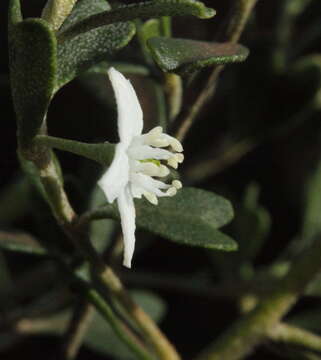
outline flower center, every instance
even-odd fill
[[[184,157],[182,153],[183,148],[180,142],[175,138],[163,133],[162,128],[158,126],[147,133],[134,138],[127,151],[129,157],[131,190],[133,197],[139,198],[143,195],[147,200],[156,205],[158,201],[157,197],[172,196],[183,186],[179,180],[174,180],[170,185],[158,179],[154,179],[154,177],[160,178],[168,176],[170,172],[168,166],[177,169],[178,164],[183,162]],[[169,166],[164,165],[165,162]]]

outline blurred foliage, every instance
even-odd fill
[[[183,75],[183,108],[176,121],[180,122],[202,88],[202,82],[217,65],[231,63],[220,76],[213,99],[199,115],[185,141],[185,162],[180,176],[185,187],[173,198],[161,200],[158,208],[139,200],[137,206],[138,243],[137,260],[131,273],[119,268],[119,229],[117,215],[94,185],[101,174],[101,167],[67,152],[55,152],[61,164],[66,190],[77,212],[98,211],[102,220],[90,222],[89,231],[93,245],[102,256],[113,264],[126,285],[143,288],[134,297],[162,326],[185,359],[191,359],[210,341],[237,318],[247,299],[253,300],[248,309],[257,301],[255,290],[263,297],[275,280],[284,277],[291,263],[320,233],[321,215],[320,115],[321,93],[320,2],[316,0],[259,1],[241,40],[244,45],[219,43],[234,2],[204,1],[205,5],[185,0],[180,2],[187,14],[207,18],[214,15],[209,6],[215,7],[216,17],[204,21],[188,16],[170,0],[148,2],[148,18],[142,16],[135,1],[80,0],[57,33],[45,21],[28,17],[40,16],[45,1],[22,1],[23,21],[20,17],[18,2],[12,1],[9,37],[12,95],[8,75],[6,32],[4,17],[8,9],[1,11],[0,32],[0,105],[3,122],[1,147],[0,238],[0,323],[1,333],[0,350],[2,359],[37,358],[39,342],[49,333],[65,334],[72,308],[78,304],[79,292],[71,277],[64,275],[65,267],[78,270],[84,260],[77,256],[30,181],[21,174],[14,156],[16,124],[12,100],[17,113],[19,141],[23,145],[30,143],[47,116],[49,135],[87,142],[117,141],[116,120],[112,93],[106,77],[108,66],[113,65],[131,79],[143,106],[146,131],[161,120],[171,129],[169,97],[174,96],[168,84],[168,71]],[[100,316],[95,314],[86,332],[79,359],[130,359],[128,351]],[[320,318],[321,279],[318,275],[308,286],[301,300],[284,321],[321,335]],[[111,23],[59,42],[59,35],[90,15],[96,15],[113,8]],[[286,350],[265,342],[248,359],[308,358],[303,350],[289,345]],[[56,354],[58,340],[49,340],[46,352]],[[190,170],[203,164],[206,171],[189,177]],[[33,176],[37,180],[36,170],[31,163],[22,160]],[[163,16],[167,4],[171,4],[172,18]],[[115,20],[123,10],[124,22]],[[16,355],[15,344],[19,345],[20,356]],[[136,9],[131,18],[128,9]],[[58,262],[56,254],[64,254]],[[216,250],[237,250],[225,253]],[[119,4],[133,6],[119,8]]]

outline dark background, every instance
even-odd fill
[[[194,164],[209,156],[217,157],[224,144],[243,138],[260,139],[266,130],[283,124],[302,108],[309,97],[317,80],[313,74],[311,81],[299,81],[287,74],[277,74],[272,67],[272,55],[275,44],[275,27],[281,1],[262,1],[258,3],[253,19],[241,39],[241,43],[250,48],[250,56],[245,63],[228,66],[223,73],[214,99],[204,109],[185,140],[185,161],[182,168],[182,175]],[[260,188],[260,202],[270,213],[272,224],[268,239],[255,260],[255,266],[267,265],[284,250],[289,242],[297,233],[301,227],[304,185],[309,172],[319,158],[320,142],[320,113],[316,111],[312,116],[292,130],[279,137],[260,141],[258,146],[235,163],[214,176],[200,182],[195,182],[195,186],[214,191],[230,199],[237,209],[248,183],[256,182]],[[235,320],[238,309],[232,301],[209,299],[203,296],[179,294],[171,289],[153,289],[168,303],[168,313],[160,325],[186,359],[191,358]],[[86,80],[75,80],[60,91],[51,104],[48,117],[49,131],[51,135],[91,142],[110,140],[117,141],[114,119],[116,115],[109,104],[103,103],[97,94],[89,90]],[[197,273],[210,275],[214,283],[219,280],[219,272],[212,257],[205,250],[181,247],[164,240],[149,242],[147,248],[137,254],[134,271],[141,272],[154,271],[170,278],[171,274],[177,274],[188,279]],[[6,18],[7,0],[0,3],[0,104],[1,118],[0,167],[1,171],[0,184],[3,190],[21,174],[16,156],[16,124],[11,100],[8,76]],[[67,153],[58,153],[66,176],[66,188],[77,211],[83,211],[89,196],[89,190],[97,179],[101,170],[95,164]],[[224,22],[233,1],[208,1],[204,4],[217,9],[216,18],[209,20],[174,18],[173,23],[173,32],[175,36],[211,41]],[[60,234],[45,204],[30,190],[31,196],[36,199],[25,213],[9,226],[13,228],[25,229],[36,235],[53,233]],[[58,352],[59,343],[56,337],[38,336],[26,339],[1,354],[1,359],[37,359]],[[292,45],[301,40],[308,26],[320,18],[321,4],[315,0],[297,20],[290,40]],[[38,259],[6,252],[4,256],[14,279],[19,279],[23,273],[30,271],[38,265]],[[132,78],[144,108],[147,124],[153,122],[154,99],[149,95],[148,84],[137,76]],[[283,359],[282,348],[266,344],[248,359]],[[22,2],[24,16],[39,16],[44,1],[26,0]],[[137,50],[134,43],[116,55],[115,59],[129,59],[137,57]],[[293,311],[318,306],[319,300],[315,298],[304,298]],[[320,52],[320,38],[310,43],[299,56]],[[79,359],[103,359],[99,355],[84,347],[80,353]],[[42,211],[41,219],[32,217],[33,208]],[[233,224],[225,230],[233,235]],[[38,227],[39,223],[45,224],[46,231]],[[141,233],[142,238],[148,241],[148,235]],[[295,62],[295,58],[289,61],[289,68]],[[105,80],[99,80],[101,90]]]

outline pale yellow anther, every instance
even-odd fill
[[[174,168],[175,169],[179,168],[178,167],[178,162],[176,158],[176,156],[174,156],[170,158],[167,161],[168,165]]]
[[[154,205],[158,205],[158,200],[157,196],[153,193],[149,192],[147,192],[143,193],[143,194],[148,201]]]
[[[177,180],[173,180],[172,183],[172,184],[177,190],[182,188],[182,184],[181,181]]]
[[[142,164],[141,165],[142,169],[142,173],[146,175],[153,176],[160,176],[158,175],[160,171],[158,166],[155,164],[151,162],[147,162]]]
[[[150,145],[154,146],[155,147],[165,147],[169,146],[169,142],[165,139],[160,138],[156,138],[154,139],[150,139]]]
[[[175,154],[176,159],[178,163],[182,163],[184,160],[184,155],[180,153],[179,154]]]
[[[175,138],[171,137],[170,142],[170,144],[174,151],[178,152],[182,152],[183,151],[183,147],[181,143]]]
[[[170,171],[165,165],[161,165],[157,168],[159,168],[159,172],[157,176],[160,177],[164,177],[169,175]]]
[[[148,134],[149,135],[157,137],[161,135],[163,131],[162,127],[160,126],[158,126],[154,128],[149,131]]]
[[[166,192],[166,196],[167,195],[171,197],[176,195],[177,191],[178,190],[174,187],[170,187]]]

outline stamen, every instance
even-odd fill
[[[144,192],[143,194],[148,201],[154,205],[158,205],[158,200],[157,196],[153,193],[149,192]]]
[[[179,153],[183,151],[183,147],[181,143],[175,138],[174,137],[170,137],[170,144],[174,151],[179,152]]]
[[[175,154],[176,158],[178,163],[182,163],[184,160],[184,155],[180,153],[181,154]]]
[[[161,126],[158,126],[150,130],[147,134],[148,135],[155,136],[159,137],[158,136],[162,134],[163,130]]]
[[[166,192],[166,195],[171,197],[176,195],[177,191],[178,190],[174,187],[170,187]]]
[[[181,181],[177,180],[173,180],[172,182],[172,186],[174,186],[177,190],[182,188],[182,184]]]
[[[141,163],[140,166],[141,172],[146,175],[153,176],[158,176],[158,175],[160,172],[159,166],[158,166],[152,162],[144,162],[146,163]]]
[[[179,168],[178,167],[178,163],[177,160],[175,156],[172,157],[167,160],[168,165],[174,168],[175,169]]]
[[[159,167],[159,171],[158,175],[155,176],[161,177],[165,177],[169,175],[170,171],[165,165],[160,165]]]

